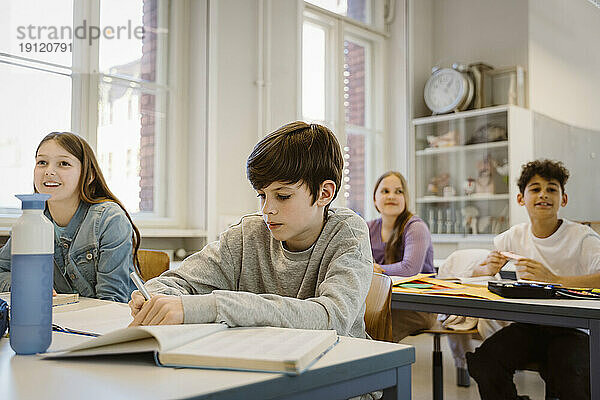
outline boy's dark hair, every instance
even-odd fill
[[[321,125],[296,121],[283,126],[268,135],[256,144],[247,161],[247,175],[248,179],[255,190],[260,190],[277,181],[293,184],[302,181],[308,186],[314,205],[319,195],[319,187],[324,180],[333,180],[336,186],[333,200],[337,196],[341,183],[343,164],[343,158],[339,143],[332,131]],[[329,204],[325,209],[327,211]]]
[[[556,179],[559,182],[562,192],[565,193],[565,185],[569,177],[569,172],[563,164],[562,162],[545,159],[538,159],[523,165],[522,168],[521,174],[517,182],[521,194],[524,194],[525,189],[530,180],[536,175],[548,180]]]

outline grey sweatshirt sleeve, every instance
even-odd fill
[[[235,286],[234,267],[225,242],[218,241],[209,244],[200,251],[184,260],[179,268],[165,272],[160,276],[148,281],[145,285],[150,292],[154,294],[180,295],[183,308],[183,323],[188,324],[216,321],[217,309],[214,296],[209,293],[216,289],[231,289]]]
[[[236,268],[223,235],[220,240],[209,244],[200,251],[185,259],[179,268],[167,271],[159,276],[148,281],[145,285],[150,292],[154,294],[181,295],[199,295],[208,294],[217,289],[230,290],[235,290],[236,284],[235,272]]]

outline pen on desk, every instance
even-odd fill
[[[146,301],[150,300],[150,295],[146,288],[145,287],[141,279],[135,271],[131,272],[130,276],[132,280],[138,289],[142,294],[146,300]]]
[[[61,326],[53,323],[52,325],[52,329],[53,331],[65,333],[79,335],[95,337],[101,336],[99,334],[95,333],[72,329],[64,327]]]

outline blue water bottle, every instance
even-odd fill
[[[22,215],[13,226],[11,238],[11,296],[10,319],[10,345],[17,354],[33,354],[46,351],[51,342],[53,271],[54,233],[53,224],[44,215],[45,202],[49,199],[50,195],[36,193],[31,195],[16,195],[22,202]]]

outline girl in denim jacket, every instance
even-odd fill
[[[36,165],[34,171],[34,188],[36,192],[50,194],[45,214],[53,223],[55,229],[54,268],[54,290],[59,293],[78,293],[82,296],[123,302],[127,302],[134,288],[128,274],[138,266],[137,254],[141,235],[121,203],[108,188],[92,149],[87,142],[75,134],[66,132],[52,132],[42,139],[36,151]],[[11,243],[10,237],[7,242],[0,250],[0,291],[10,291]]]

